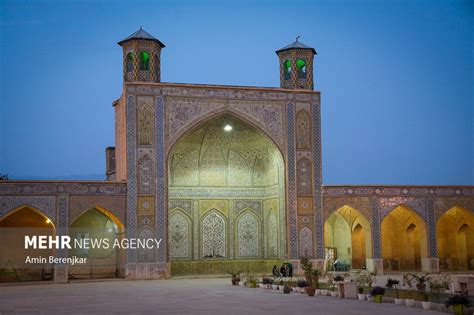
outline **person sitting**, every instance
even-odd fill
[[[290,277],[294,276],[293,275],[293,264],[292,266],[291,262],[287,262],[289,263],[286,263],[287,276]]]
[[[280,272],[278,270],[277,264],[276,266],[275,264],[272,270],[272,273],[274,277],[280,277]]]

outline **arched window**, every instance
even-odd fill
[[[141,51],[139,55],[140,59],[140,70],[149,70],[150,58],[149,53],[145,51]]]
[[[133,72],[133,54],[134,53],[130,52],[126,55],[126,73]]]
[[[298,73],[298,79],[306,79],[307,74],[306,69],[306,64],[304,60],[300,59],[298,59],[296,65],[297,65]]]
[[[284,80],[290,80],[291,78],[291,61],[289,60],[285,60],[283,65],[284,67]]]

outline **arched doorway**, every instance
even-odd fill
[[[124,250],[113,247],[115,240],[122,240],[123,227],[122,223],[110,212],[97,206],[86,211],[76,218],[72,223],[69,230],[72,242],[78,242],[82,243],[87,242],[88,239],[103,242],[99,245],[91,245],[87,248],[74,247],[68,251],[70,257],[76,256],[82,258],[87,258],[86,263],[78,265],[73,265],[69,266],[69,279],[115,278],[114,277],[123,277]],[[104,244],[108,242],[108,247]]]
[[[339,269],[347,270],[350,269],[362,269],[366,267],[366,259],[372,257],[372,254],[370,225],[365,216],[355,209],[349,206],[345,205],[333,213],[326,221],[324,227],[324,236],[328,268],[332,270],[333,264],[337,259]]]
[[[286,255],[284,165],[282,156],[276,145],[260,130],[232,114],[226,114],[207,120],[183,135],[170,151],[168,159],[168,197],[169,205],[168,228],[170,255],[172,263],[172,274],[183,274],[182,270],[206,270],[201,273],[225,273],[227,269],[242,265],[238,269],[245,270],[250,260],[259,260],[262,272],[267,271],[264,260],[282,260]],[[190,267],[192,263],[197,264],[203,268]]]
[[[446,270],[474,270],[474,215],[470,212],[463,208],[455,206],[443,214],[438,221],[436,229],[438,254],[440,261],[440,268]]]
[[[382,257],[384,260],[384,270],[421,270],[421,258],[426,258],[428,253],[427,250],[427,235],[426,224],[423,218],[410,208],[404,205],[399,205],[383,218],[381,226],[382,248]]]
[[[32,236],[36,235],[55,236],[55,227],[52,220],[39,210],[29,206],[23,206],[12,211],[0,220],[0,282],[23,281],[51,280],[53,276],[53,266],[49,262],[49,256],[54,256],[54,249],[25,249],[25,236]],[[35,258],[41,258],[38,262]],[[27,257],[31,258],[27,261]]]

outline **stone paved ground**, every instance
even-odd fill
[[[95,314],[120,313],[149,314],[181,314],[185,313],[208,314],[334,314],[381,314],[385,315],[398,314],[408,315],[413,314],[444,314],[437,311],[430,311],[387,303],[379,304],[365,301],[347,300],[329,297],[310,297],[297,293],[285,295],[277,291],[267,291],[263,289],[250,289],[242,287],[231,286],[229,279],[189,279],[150,281],[127,281],[123,280],[83,283],[0,286],[0,314],[21,313],[63,314],[68,313]]]

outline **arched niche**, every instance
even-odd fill
[[[70,257],[74,256],[87,258],[86,263],[69,267],[69,278],[74,279],[109,278],[120,277],[124,276],[125,251],[114,246],[115,241],[120,241],[123,237],[123,224],[113,213],[100,206],[96,206],[83,212],[74,219],[69,228],[69,234],[73,242],[85,243],[87,239],[101,240],[104,243],[99,246],[90,246],[90,248],[81,248],[78,246],[74,247],[68,251]],[[104,246],[106,241],[110,246]]]
[[[192,259],[193,238],[192,231],[192,220],[186,213],[186,212],[179,208],[175,208],[170,212],[168,228],[169,250],[171,260],[188,260]]]
[[[412,209],[405,205],[399,205],[389,212],[384,218],[381,225],[382,253],[382,257],[384,260],[384,269],[389,270],[421,270],[421,258],[426,258],[428,254],[427,243],[427,230],[426,223],[423,218]]]
[[[202,244],[201,257],[205,259],[222,258],[228,258],[227,237],[228,229],[227,225],[227,221],[224,215],[216,209],[212,209],[203,216],[201,220],[201,240]]]
[[[339,262],[349,266],[353,269],[362,269],[366,267],[366,259],[372,258],[372,250],[371,229],[370,224],[364,215],[354,208],[347,205],[344,205],[332,214],[325,223],[325,247],[330,248],[336,253],[336,257]]]
[[[442,215],[437,222],[436,229],[438,255],[440,262],[440,268],[444,270],[474,270],[474,215],[470,212],[463,208],[458,206],[454,206]]]
[[[261,246],[260,242],[261,236],[260,220],[253,210],[247,209],[243,211],[239,215],[236,220],[235,226],[236,236],[235,240],[236,244],[236,257],[241,258],[247,259],[252,258],[259,258],[261,255]]]
[[[0,282],[30,281],[47,280],[52,280],[52,276],[53,266],[48,262],[26,263],[26,257],[43,257],[48,258],[55,255],[55,249],[37,249],[31,248],[25,249],[25,236],[43,235],[46,236],[55,236],[56,233],[53,219],[49,217],[40,210],[32,206],[27,205],[23,205],[12,210],[0,219],[0,237],[1,241],[0,248]]]

